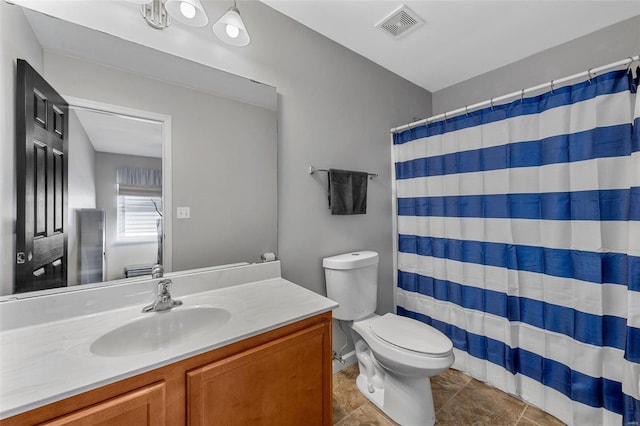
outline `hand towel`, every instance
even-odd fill
[[[332,215],[343,215],[366,214],[367,194],[368,173],[333,169],[330,169],[328,174],[329,186],[329,206]]]

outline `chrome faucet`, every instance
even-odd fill
[[[156,300],[151,304],[143,308],[142,313],[151,312],[156,312],[168,310],[172,309],[174,307],[179,306],[183,304],[183,302],[178,300],[173,300],[169,292],[172,282],[170,279],[164,279],[158,282],[158,290]]]

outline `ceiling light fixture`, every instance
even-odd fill
[[[208,24],[208,18],[200,1],[201,0],[166,0],[165,5],[166,10],[170,13],[173,18],[187,25],[195,27],[202,27]]]
[[[149,0],[144,3],[140,0],[129,0],[133,2],[141,4],[140,9],[142,15],[146,22],[152,27],[156,29],[163,29],[168,27],[171,23],[171,19],[161,0]]]
[[[250,42],[250,37],[234,0],[234,5],[220,18],[215,22],[212,29],[218,38],[227,43],[234,46],[247,46]]]
[[[156,29],[164,29],[170,26],[172,18],[184,24],[195,27],[201,27],[208,24],[208,18],[200,0],[127,0],[131,3],[140,4],[140,10],[143,17],[149,25]]]
[[[129,2],[139,4],[142,15],[148,24],[154,28],[159,29],[167,28],[173,19],[190,26],[197,27],[205,26],[209,22],[208,17],[202,5],[201,0],[128,0]],[[241,16],[235,0],[233,6],[213,24],[212,30],[219,39],[233,46],[247,46],[250,42],[250,37]]]

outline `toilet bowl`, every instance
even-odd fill
[[[381,316],[373,315],[363,320],[355,321],[352,325],[353,338],[356,343],[356,356],[361,370],[356,382],[359,390],[370,400],[396,422],[406,426],[431,425],[435,424],[435,413],[429,378],[446,370],[452,365],[454,358],[451,341],[443,334],[431,327],[415,320],[391,314]],[[374,372],[373,380],[368,377],[360,353],[365,353],[371,358]],[[408,336],[407,331],[413,334],[412,339]],[[392,330],[395,334],[385,334]]]
[[[416,320],[389,313],[381,316],[375,314],[377,287],[377,272],[378,256],[376,252],[364,251],[334,256],[323,260],[327,285],[327,296],[341,304],[334,312],[334,319],[349,321],[360,371],[356,381],[358,389],[393,420],[404,426],[422,426],[435,424],[435,415],[429,378],[448,369],[454,362],[453,344],[444,334],[432,327]]]

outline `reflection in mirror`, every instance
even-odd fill
[[[69,116],[69,156],[72,160],[69,165],[69,211],[70,215],[68,239],[68,286],[121,279],[150,274],[151,268],[156,263],[162,264],[162,220],[163,214],[162,191],[162,122],[116,112],[106,105],[99,110],[75,106],[72,100]]]
[[[277,94],[274,88],[112,36],[1,1],[2,52],[10,61],[3,62],[2,84],[9,97],[15,97],[15,65],[18,58],[26,59],[71,105],[69,117],[77,126],[68,130],[91,140],[90,146],[70,148],[69,159],[69,191],[80,188],[81,192],[68,194],[68,287],[13,295],[16,252],[14,226],[0,223],[1,244],[5,247],[0,265],[0,301],[18,297],[31,297],[56,291],[70,291],[109,283],[83,284],[89,282],[119,279],[135,273],[133,266],[143,265],[142,272],[160,256],[167,272],[242,262],[257,262],[263,252],[277,252]],[[162,168],[162,202],[157,201],[158,188],[144,192],[140,197],[154,200],[153,210],[133,204],[141,190],[127,181],[118,181],[118,167],[122,176],[151,175]],[[128,148],[147,143],[149,130],[157,135],[159,124],[162,128],[162,159],[157,153],[157,137],[154,153],[124,153],[102,144],[101,139],[120,142]],[[147,221],[141,236],[128,231],[126,218],[118,220],[118,200],[123,211],[142,209]],[[15,162],[9,157],[1,160],[2,182],[13,182],[15,198]],[[97,233],[86,250],[80,240],[90,231],[82,231],[84,223],[95,221],[89,210],[97,214]],[[10,127],[5,133],[15,138],[13,107],[3,117]],[[189,219],[176,219],[176,208],[190,209]],[[100,257],[100,234],[104,237],[105,256]],[[92,171],[82,157],[92,156],[94,166]],[[133,123],[140,125],[146,130],[126,130]],[[2,208],[6,218],[12,206],[7,202]],[[126,132],[139,132],[130,143]],[[148,31],[147,25],[141,20],[141,29]],[[139,239],[146,239],[146,252]],[[162,232],[158,230],[160,212]],[[105,233],[99,233],[102,222]],[[158,235],[164,236],[160,245]]]

